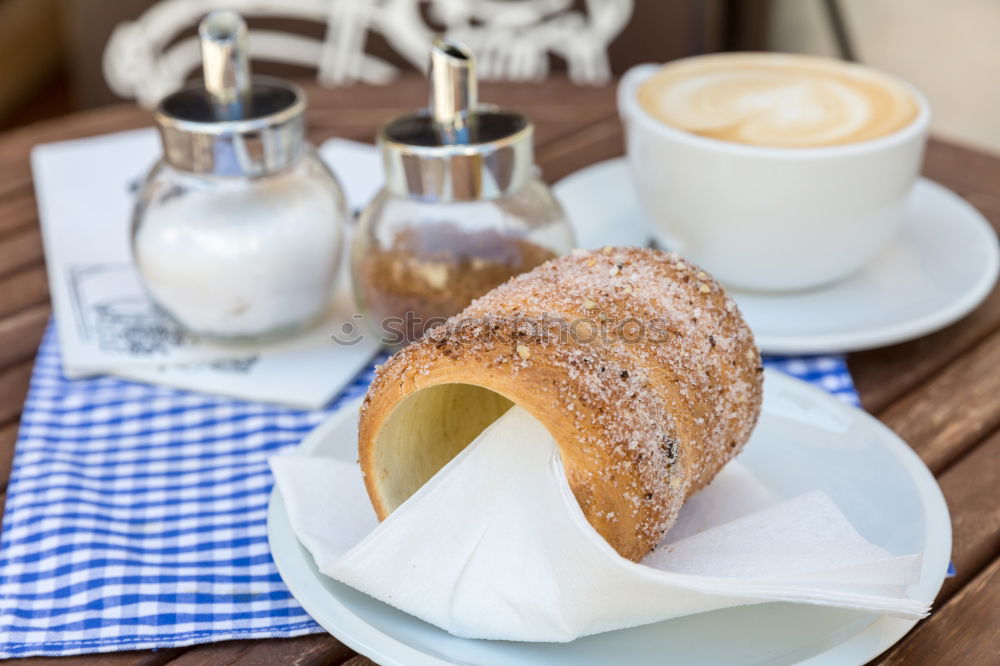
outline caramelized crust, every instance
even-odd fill
[[[638,561],[657,545],[674,521],[685,499],[708,483],[747,441],[759,415],[762,391],[761,361],[748,326],[720,285],[697,267],[673,254],[638,248],[609,248],[560,257],[509,281],[473,302],[468,308],[388,360],[378,373],[366,396],[359,423],[359,453],[367,490],[381,520],[514,402],[543,423],[556,440],[569,484],[587,520],[622,556]]]

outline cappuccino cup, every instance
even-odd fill
[[[888,245],[901,227],[906,199],[918,175],[930,118],[929,104],[916,89],[899,79],[867,67],[815,56],[760,53],[724,53],[682,59],[663,65],[638,65],[625,74],[618,89],[618,106],[625,128],[627,158],[639,198],[654,224],[654,233],[663,246],[677,250],[733,288],[762,291],[792,291],[818,287],[841,280],[861,269]]]

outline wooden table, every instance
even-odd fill
[[[945,663],[962,664],[996,663],[1000,656],[1000,333],[1000,290],[995,289],[983,305],[961,322],[926,337],[888,348],[851,355],[849,361],[865,408],[895,430],[916,450],[939,480],[951,511],[954,530],[953,559],[958,575],[945,582],[932,615],[878,661],[885,664]],[[39,339],[51,311],[29,165],[29,150],[36,144],[150,125],[150,115],[134,107],[123,105],[38,124],[0,135],[0,482],[6,486],[20,412]],[[485,85],[481,98],[523,110],[536,121],[537,160],[550,183],[579,168],[622,153],[622,133],[611,88],[578,88],[558,79],[543,86]],[[228,642],[195,647],[64,658],[58,664],[337,664],[371,663],[328,635],[316,635],[294,639]],[[392,116],[424,104],[426,95],[422,81],[408,80],[391,88],[311,89],[310,132],[316,144],[333,136],[371,141],[376,126]],[[1000,229],[1000,158],[944,142],[931,141],[923,173],[962,194]],[[57,661],[48,659],[30,659],[33,665]]]

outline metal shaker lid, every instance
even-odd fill
[[[520,188],[531,176],[533,168],[533,126],[525,116],[478,103],[474,56],[468,47],[454,40],[436,37],[431,48],[429,74],[431,91],[429,108],[396,118],[382,127],[377,140],[382,150],[387,188],[395,193],[431,201],[464,201],[493,198]]]
[[[179,170],[223,176],[260,176],[286,168],[298,160],[305,150],[304,127],[305,95],[299,87],[284,80],[268,77],[251,77],[247,57],[247,27],[240,15],[232,11],[214,11],[200,23],[199,32],[203,61],[204,83],[187,87],[164,98],[153,113],[162,140],[165,162]]]

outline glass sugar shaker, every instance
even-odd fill
[[[362,213],[352,243],[352,269],[356,299],[370,327],[386,344],[395,345],[418,339],[428,328],[465,308],[474,299],[509,279],[573,248],[573,233],[559,204],[537,174],[533,159],[533,125],[524,115],[478,104],[474,57],[469,49],[456,41],[439,38],[432,43],[430,58],[430,107],[395,119],[383,126],[377,136],[384,163],[386,184]]]
[[[258,340],[293,333],[321,319],[329,307],[339,270],[348,215],[345,199],[336,179],[305,139],[304,114],[306,102],[302,89],[281,79],[250,76],[246,48],[246,25],[236,12],[220,11],[209,14],[199,26],[205,82],[164,97],[154,114],[164,154],[143,181],[134,212],[131,238],[134,261],[146,291],[160,310],[197,336],[224,341]]]

